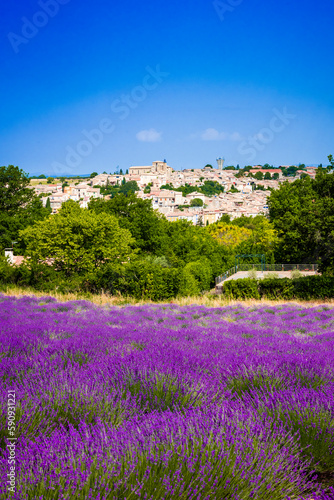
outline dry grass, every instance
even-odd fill
[[[154,304],[158,303],[147,299],[138,300],[132,297],[127,297],[119,295],[113,296],[104,292],[100,294],[88,294],[68,293],[64,294],[55,292],[48,293],[36,291],[30,288],[22,288],[15,286],[4,286],[0,291],[3,295],[20,297],[25,296],[33,296],[40,297],[51,296],[60,301],[88,300],[97,305],[112,305],[116,306],[135,305]],[[194,297],[184,297],[161,301],[160,303],[169,303],[181,306],[194,305],[203,305],[209,307],[221,307],[229,305],[234,305],[241,304],[244,306],[249,307],[262,305],[275,306],[286,304],[296,305],[304,307],[311,307],[323,305],[334,307],[334,298],[327,300],[317,300],[307,301],[295,300],[291,301],[273,300],[257,300],[253,299],[241,300],[228,300],[219,295],[216,295],[211,292],[200,296]]]
[[[47,179],[30,179],[30,184],[34,186],[36,185],[43,184],[47,184]]]

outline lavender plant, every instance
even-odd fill
[[[292,500],[334,498],[333,478],[334,468],[334,310],[318,306],[307,309],[298,306],[256,307],[231,306],[220,308],[197,306],[156,305],[117,307],[98,307],[84,301],[60,303],[51,298],[10,298],[0,294],[0,377],[3,394],[14,388],[16,396],[15,493],[8,493],[8,453],[7,410],[5,398],[1,401],[0,455],[0,499],[55,500],[76,499],[169,499],[218,500],[225,499]]]

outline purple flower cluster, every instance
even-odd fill
[[[3,397],[1,404],[0,459],[0,499],[96,499],[103,500],[166,499],[219,500],[223,499],[294,500],[334,500],[334,489],[329,483],[334,471],[334,309],[321,306],[306,309],[296,305],[210,308],[202,306],[153,305],[118,307],[98,307],[84,301],[61,303],[51,298],[10,298],[0,294],[0,378],[3,394],[16,390],[15,493],[8,493],[7,403]]]

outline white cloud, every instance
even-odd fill
[[[159,142],[161,139],[162,133],[157,131],[153,128],[147,130],[143,130],[137,133],[136,136],[137,140],[138,140],[142,142]]]
[[[213,128],[209,128],[200,134],[201,139],[205,141],[220,141],[224,140],[233,141],[238,141],[242,140],[242,139],[241,135],[237,132],[229,133],[224,132],[220,132],[217,130]]]

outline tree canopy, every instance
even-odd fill
[[[50,215],[47,219],[38,222],[22,231],[21,236],[26,243],[26,254],[36,261],[48,262],[54,265],[56,269],[63,271],[69,276],[75,273],[80,274],[93,271],[103,264],[112,263],[120,263],[129,259],[133,254],[131,247],[134,241],[129,231],[120,227],[115,216],[102,212],[98,214],[82,208],[75,202],[71,200],[64,203],[58,214]]]
[[[114,215],[118,218],[120,227],[129,230],[132,235],[135,239],[135,247],[145,252],[162,255],[164,246],[167,245],[166,238],[166,233],[164,227],[168,223],[164,216],[153,209],[151,201],[137,198],[134,193],[129,193],[127,196],[123,194],[118,195],[108,200],[98,199],[92,200],[89,204],[89,208],[96,213],[105,213]]]
[[[5,247],[11,246],[11,241],[17,241],[16,250],[19,253],[24,251],[24,245],[19,237],[19,231],[39,220],[43,219],[49,215],[49,210],[43,207],[40,197],[35,194],[34,190],[28,187],[30,182],[28,177],[21,168],[10,165],[7,167],[0,167],[0,246]]]
[[[31,183],[26,173],[17,166],[10,165],[7,167],[4,166],[0,167],[0,212],[5,212],[10,215],[13,215],[17,209],[27,204],[33,199],[35,195],[33,190],[27,187]]]
[[[308,263],[319,262],[321,271],[334,272],[334,174],[324,169],[317,169],[316,178],[312,179],[308,176],[292,183],[286,182],[280,185],[279,189],[272,192],[268,200],[269,216],[280,237],[280,243],[277,249],[277,257],[281,262],[302,263]]]

